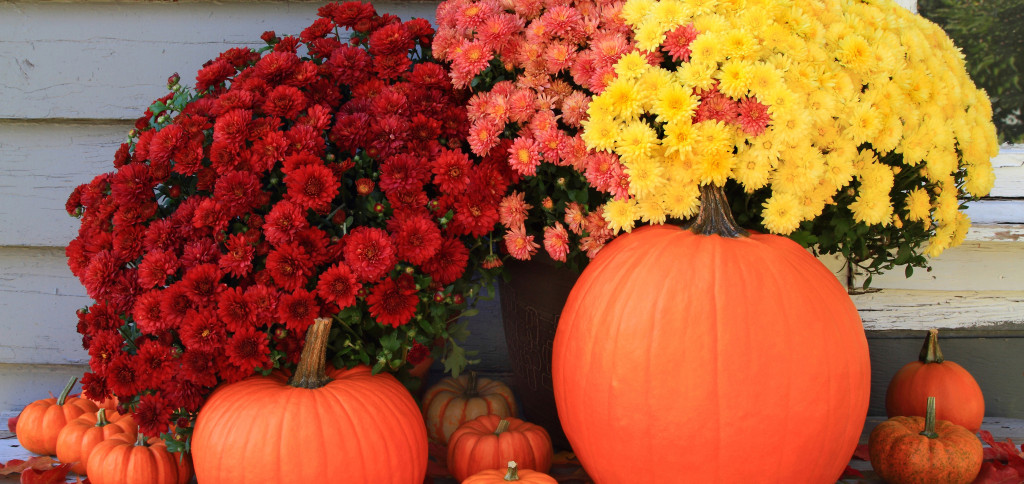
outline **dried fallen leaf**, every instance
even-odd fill
[[[858,444],[853,454],[853,458],[865,461],[870,461],[870,455],[869,448],[868,444]]]
[[[1004,465],[996,461],[985,461],[982,465],[981,471],[972,484],[1021,484],[1024,480],[1013,468]]]
[[[56,466],[46,470],[39,471],[31,468],[24,471],[21,475],[20,484],[63,484],[66,480],[72,465],[70,463]]]
[[[50,469],[58,462],[49,456],[37,456],[31,458],[26,461],[18,459],[13,459],[5,463],[0,463],[0,476],[4,476],[15,473],[22,473],[29,469],[39,470],[41,471]]]
[[[981,439],[989,446],[984,449],[984,460],[981,471],[973,484],[1024,484],[1024,445],[1020,451],[1010,438],[1005,442],[996,441],[990,432],[983,430],[979,432]]]
[[[20,416],[21,415],[9,418],[7,423],[9,431],[16,434],[16,428],[18,420]]]
[[[864,478],[864,476],[859,470],[855,469],[848,465],[847,465],[842,474],[839,478]]]

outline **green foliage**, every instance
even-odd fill
[[[992,100],[995,124],[1002,142],[1024,143],[1024,56],[1024,0],[919,0],[918,4],[921,15],[939,25],[962,51],[965,57],[967,70],[977,86],[985,90]]]

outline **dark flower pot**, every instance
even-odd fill
[[[507,261],[505,265],[510,277],[508,282],[499,282],[502,318],[509,358],[513,373],[513,388],[521,404],[523,419],[546,428],[556,448],[566,449],[570,447],[559,421],[553,393],[552,376],[552,346],[560,313],[579,274],[567,267],[559,267],[545,254],[539,253],[530,261]]]

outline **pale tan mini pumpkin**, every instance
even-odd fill
[[[428,437],[435,441],[446,443],[453,432],[462,424],[483,415],[495,415],[499,417],[516,417],[517,409],[511,388],[500,381],[477,377],[474,371],[455,378],[449,377],[442,380],[428,390],[424,396],[422,406]]]

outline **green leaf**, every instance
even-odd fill
[[[453,342],[450,342],[449,348],[447,353],[443,359],[445,372],[450,374],[454,377],[458,377],[467,365],[466,353],[464,349]]]

